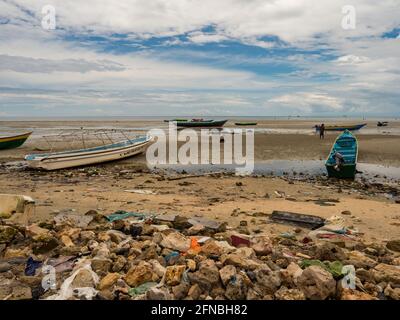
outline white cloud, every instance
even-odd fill
[[[337,62],[340,64],[358,64],[362,63],[367,62],[370,60],[368,57],[352,55],[345,55],[347,56],[342,56],[337,59]]]

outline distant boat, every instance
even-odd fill
[[[353,124],[345,125],[347,124],[339,125],[325,125],[325,131],[343,131],[347,130],[351,131],[358,130],[362,128],[368,124],[364,123],[362,124]],[[319,125],[315,125],[316,132],[320,130],[320,126]]]
[[[0,149],[9,149],[16,148],[22,145],[29,137],[32,133],[32,132],[22,134],[13,136],[0,137]]]
[[[211,127],[218,128],[223,127],[227,120],[209,120],[197,119],[193,119],[190,121],[185,121],[177,122],[177,126],[180,127]]]
[[[253,126],[257,125],[257,122],[236,122],[235,125],[238,126]]]
[[[380,127],[384,126],[388,126],[388,122],[387,121],[383,121],[383,122],[378,121],[377,126]]]
[[[186,119],[174,119],[170,120],[164,120],[164,122],[176,122],[189,121]]]
[[[106,145],[97,147],[60,152],[37,154],[31,154],[24,157],[30,167],[48,170],[54,170],[96,164],[130,157],[138,154],[144,152],[147,146],[151,143],[152,137],[150,136],[140,136],[140,137]]]
[[[358,143],[357,138],[349,131],[347,130],[338,136],[333,146],[327,159],[325,164],[329,177],[344,178],[355,178],[357,160],[358,156]],[[336,162],[337,152],[343,157],[343,161],[338,165],[337,160]]]

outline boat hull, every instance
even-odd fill
[[[4,137],[0,138],[0,150],[7,149],[11,149],[16,148],[24,144],[31,134],[31,133],[32,132],[16,136]]]
[[[176,123],[177,126],[180,127],[184,127],[188,128],[188,127],[192,128],[193,127],[198,128],[211,127],[216,128],[223,127],[227,120],[222,120],[220,121],[181,121]]]
[[[236,126],[248,126],[257,125],[257,123],[254,123],[250,122],[248,123],[235,123]]]
[[[333,165],[326,165],[327,173],[328,173],[328,177],[332,178],[347,179],[354,179],[356,172],[356,164],[353,164],[349,165],[344,165],[341,169],[340,171],[335,170]]]
[[[326,125],[325,127],[325,131],[344,131],[348,130],[349,131],[353,131],[358,130],[367,125],[365,124],[356,124],[358,125],[353,125],[345,126],[347,125],[341,126],[334,126]],[[317,132],[318,131],[320,130],[319,127],[316,127]]]
[[[119,160],[137,155],[146,151],[147,146],[151,143],[151,139],[148,140],[139,144],[96,152],[76,153],[70,152],[72,153],[55,154],[46,158],[30,159],[28,155],[25,159],[26,159],[29,167],[39,169],[49,170],[47,171],[63,169],[97,164]]]

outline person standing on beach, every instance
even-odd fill
[[[324,123],[323,125],[322,123],[319,128],[320,138],[320,139],[324,139],[325,127]]]

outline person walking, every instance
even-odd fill
[[[322,123],[319,128],[320,138],[320,139],[324,139],[325,127],[324,123],[323,125]]]

